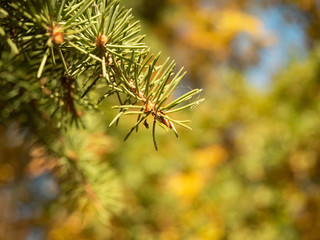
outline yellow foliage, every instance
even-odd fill
[[[160,239],[167,240],[177,240],[182,239],[178,236],[180,236],[179,230],[174,228],[170,228],[168,229],[164,229],[160,234]]]
[[[185,24],[184,32],[182,35],[182,42],[195,48],[202,50],[215,52],[220,51],[227,52],[229,48],[229,44],[237,34],[244,32],[248,33],[250,35],[255,37],[263,34],[263,28],[259,19],[252,15],[233,9],[229,9],[209,11],[189,9],[187,14],[188,18],[183,20],[189,20],[188,25]]]
[[[179,221],[182,225],[184,231],[181,231],[181,233],[186,232],[191,232],[188,239],[197,240],[216,240],[221,239],[223,232],[223,223],[221,218],[216,211],[216,207],[209,204],[205,204],[199,205],[199,208],[194,208],[186,207],[183,211],[179,216]],[[184,239],[181,236],[180,239]]]
[[[228,155],[227,151],[221,146],[219,145],[212,145],[196,151],[192,159],[194,167],[200,169],[208,169],[213,168],[218,164],[225,161],[227,159]]]
[[[209,225],[211,226],[205,225],[199,230],[199,237],[196,239],[203,240],[217,240],[221,239],[222,234],[222,230],[219,228],[215,226]]]
[[[222,33],[222,32],[227,36],[232,37],[236,34],[240,32],[246,32],[252,35],[255,35],[261,33],[262,25],[260,21],[257,17],[250,15],[246,13],[231,9],[225,9],[225,10],[214,13],[216,22],[215,24],[218,32]]]
[[[201,192],[207,183],[213,172],[215,167],[220,163],[226,160],[228,155],[227,151],[219,145],[214,145],[201,149],[197,150],[188,161],[193,170],[182,172],[178,172],[171,176],[167,182],[168,189],[172,192],[183,202],[189,203],[193,201]]]
[[[84,224],[83,219],[80,215],[79,213],[73,213],[67,220],[63,222],[59,222],[57,226],[53,227],[49,233],[48,234],[48,238],[49,240],[68,239],[74,239],[75,237],[78,239],[84,239],[80,237]]]
[[[14,175],[15,175],[13,167],[9,164],[7,163],[3,163],[5,164],[0,165],[0,183],[1,183],[13,180],[14,179]]]
[[[168,184],[169,190],[171,191],[184,202],[190,202],[194,200],[196,196],[200,193],[203,188],[205,184],[205,180],[203,175],[199,172],[192,171],[190,172],[186,172],[178,173],[174,175],[169,179]]]

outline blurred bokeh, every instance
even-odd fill
[[[169,132],[159,130],[157,139],[159,151],[154,150],[150,131],[142,128],[125,142],[121,142],[129,128],[128,122],[135,120],[121,121],[117,128],[107,128],[108,124],[116,113],[110,110],[111,103],[102,106],[103,113],[90,113],[83,117],[88,128],[82,130],[72,129],[66,133],[66,140],[59,149],[67,155],[64,166],[57,166],[54,155],[28,139],[28,133],[18,129],[14,122],[6,129],[0,127],[0,239],[52,240],[67,239],[111,239],[216,240],[220,239],[241,240],[320,240],[320,162],[320,3],[316,0],[257,1],[249,0],[228,1],[210,0],[121,0],[125,6],[132,7],[136,18],[140,19],[147,42],[155,52],[162,51],[163,55],[172,56],[179,66],[185,66],[188,73],[176,94],[180,94],[190,88],[197,87],[203,88],[202,96],[207,100],[195,108],[176,117],[191,118],[193,131],[178,129],[180,133],[178,140]],[[76,165],[85,166],[87,178],[83,178]],[[108,216],[97,214],[102,208],[108,208]],[[80,180],[76,183],[67,182],[70,175]],[[90,170],[95,164],[100,164],[100,171]],[[97,196],[108,200],[101,203]]]

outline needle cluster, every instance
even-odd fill
[[[83,107],[96,108],[100,102],[113,95],[118,99],[119,104],[112,108],[120,110],[111,122],[110,126],[118,122],[122,116],[136,114],[138,119],[125,138],[126,140],[137,127],[142,123],[148,128],[147,118],[150,116],[153,120],[152,130],[155,148],[157,148],[155,137],[155,129],[157,125],[169,130],[173,130],[177,136],[176,125],[188,128],[187,121],[172,119],[171,114],[199,104],[203,99],[190,102],[201,90],[197,88],[174,99],[172,94],[185,74],[183,68],[174,74],[175,61],[168,59],[162,63],[158,62],[160,54],[154,55],[150,52],[150,48],[143,42],[144,36],[140,34],[140,28],[139,21],[134,21],[131,11],[120,6],[119,1],[115,0],[21,0],[1,1],[0,34],[6,39],[7,45],[11,47],[13,53],[23,58],[43,92],[43,104],[51,104],[50,116],[59,119],[59,126],[72,122],[78,123],[82,115]],[[96,98],[103,88],[104,93]]]

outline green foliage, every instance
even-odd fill
[[[183,107],[180,106],[201,91],[196,89],[168,103],[172,94],[184,75],[182,69],[176,74],[172,73],[176,64],[168,59],[162,64],[158,64],[159,54],[155,58],[143,41],[144,36],[139,35],[140,30],[139,21],[133,21],[132,12],[120,6],[118,1],[92,1],[5,1],[3,8],[4,15],[1,21],[2,32],[6,33],[8,41],[12,39],[20,53],[13,63],[15,63],[20,59],[26,63],[31,81],[36,81],[35,77],[39,78],[38,87],[42,86],[43,94],[37,98],[45,111],[54,117],[57,126],[67,128],[70,122],[78,125],[80,117],[85,108],[97,108],[97,104],[109,96],[116,95],[120,105],[114,106],[120,111],[111,123],[117,122],[121,116],[132,114],[137,115],[137,121],[134,125],[125,139],[145,121],[149,115],[153,117],[153,136],[156,149],[157,147],[154,134],[156,124],[168,129],[173,129],[177,135],[175,124],[185,127],[185,121],[176,120],[168,116],[172,113],[198,104],[203,100],[198,100]]]

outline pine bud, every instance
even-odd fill
[[[51,29],[51,39],[53,43],[58,44],[58,45],[63,43],[64,39],[64,34],[61,28],[56,25],[56,23],[53,23],[53,25]]]
[[[96,46],[99,47],[104,47],[107,43],[109,39],[108,38],[108,37],[103,34],[99,34],[101,35],[97,36],[96,41]]]

